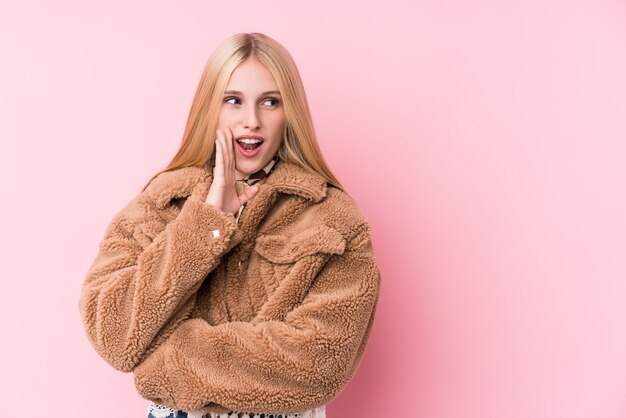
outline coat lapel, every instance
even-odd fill
[[[174,198],[185,198],[195,193],[199,199],[205,200],[209,187],[212,181],[212,170],[207,167],[190,166],[160,173],[148,186],[147,190],[158,209],[164,209]],[[266,189],[267,196],[271,196],[276,193],[299,195],[315,202],[319,202],[326,196],[327,188],[325,179],[316,173],[289,162],[279,160],[273,171],[268,177],[262,189]]]

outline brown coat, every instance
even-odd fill
[[[188,167],[161,174],[112,219],[84,281],[79,303],[81,315],[89,340],[100,355],[117,370],[134,373],[136,389],[145,398],[173,408],[191,410],[203,407],[216,412],[239,411],[299,412],[323,405],[339,393],[356,371],[369,337],[379,293],[380,277],[370,242],[370,227],[349,195],[326,184],[323,177],[281,160],[253,199],[248,202],[239,219],[204,202],[213,176],[205,167]]]

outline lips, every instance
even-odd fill
[[[264,138],[260,136],[256,135],[243,135],[234,139],[244,150],[248,151],[252,151],[260,147],[264,140]]]
[[[242,135],[235,138],[236,148],[241,156],[245,158],[252,158],[256,156],[260,151],[264,143],[264,138],[260,136],[256,135]]]

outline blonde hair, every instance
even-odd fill
[[[160,173],[190,166],[204,166],[213,167],[218,114],[223,101],[223,95],[230,77],[235,68],[249,57],[253,57],[266,66],[275,79],[282,98],[285,114],[285,124],[281,144],[277,152],[279,159],[296,164],[305,169],[317,173],[333,186],[345,190],[329,168],[318,145],[304,88],[299,72],[289,52],[277,41],[261,33],[238,33],[227,39],[215,49],[207,61],[193,100],[181,144],[176,154],[166,168],[155,174],[148,182],[143,189]]]

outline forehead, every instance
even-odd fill
[[[262,92],[270,90],[278,90],[278,87],[270,71],[264,65],[254,58],[250,57],[236,67],[231,75],[227,84],[227,90],[236,90],[250,94],[257,92]]]

